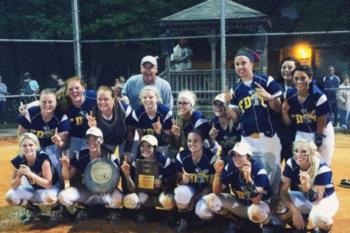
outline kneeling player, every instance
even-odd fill
[[[223,160],[217,160],[214,165],[215,173],[213,184],[213,193],[210,194],[204,197],[206,204],[210,210],[218,214],[223,215],[228,217],[233,215],[234,218],[247,218],[255,223],[259,223],[263,225],[263,232],[271,232],[273,227],[269,224],[269,215],[270,209],[266,201],[269,197],[270,193],[270,187],[267,174],[264,168],[250,157],[252,153],[249,146],[242,142],[236,144],[232,150],[228,154],[229,158],[227,163],[225,166]],[[233,220],[228,227],[228,232],[235,232],[237,226]],[[228,193],[223,193],[227,186],[230,186],[232,194]]]

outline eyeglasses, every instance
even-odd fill
[[[307,80],[307,77],[303,76],[301,77],[294,77],[293,79],[297,82],[298,81],[303,82]]]
[[[191,103],[187,102],[184,102],[178,101],[177,104],[180,105],[187,105]]]

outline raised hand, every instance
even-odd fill
[[[60,146],[62,142],[62,138],[60,136],[58,132],[58,128],[55,128],[55,132],[53,136],[51,137],[51,141],[58,147]]]
[[[300,171],[299,176],[300,183],[301,185],[303,190],[307,190],[310,189],[310,175],[305,171]]]
[[[121,170],[125,176],[130,176],[130,165],[125,161],[124,161],[121,166]]]
[[[265,90],[259,83],[255,82],[254,82],[257,87],[255,87],[255,90],[258,96],[262,97],[264,100],[268,100],[272,99],[272,95]]]
[[[91,128],[92,127],[97,127],[97,124],[96,119],[93,115],[93,113],[91,110],[87,117],[89,127]]]
[[[289,104],[288,104],[287,100],[285,100],[282,105],[282,112],[284,113],[288,113],[290,108]]]
[[[230,90],[229,90],[227,86],[225,86],[224,93],[225,105],[229,105],[231,101],[232,97],[232,94]]]
[[[156,134],[161,134],[162,127],[160,119],[160,118],[159,116],[156,122],[152,124],[153,130],[154,130]]]
[[[172,122],[171,133],[175,136],[176,136],[180,137],[181,131],[180,127],[178,126],[177,125],[175,120],[173,119],[172,118]]]
[[[188,184],[190,182],[191,178],[191,174],[187,173],[185,169],[183,167],[182,169],[182,180],[184,184]]]
[[[221,174],[223,170],[225,165],[223,160],[221,159],[217,159],[214,164],[214,168],[216,173],[219,174]]]
[[[218,131],[215,127],[213,123],[212,126],[209,132],[209,138],[213,141],[215,141],[218,134]]]
[[[19,110],[18,108],[20,115],[25,116],[27,109],[27,104],[23,104],[22,100],[20,103]]]
[[[246,182],[250,182],[252,181],[251,174],[251,164],[248,160],[246,163],[245,161],[241,167],[241,170],[243,174],[243,176]]]
[[[69,156],[67,152],[62,152],[62,155],[60,159],[62,166],[63,167],[64,167],[68,168],[70,165],[70,161]]]

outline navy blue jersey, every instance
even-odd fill
[[[322,116],[327,115],[329,116],[330,110],[326,95],[314,84],[312,84],[309,89],[309,93],[304,102],[302,104],[299,100],[297,94],[297,88],[288,89],[286,95],[286,99],[290,107],[289,114],[297,131],[308,132],[316,132],[317,126],[316,118]],[[327,122],[331,121],[328,116]]]
[[[28,166],[32,172],[41,177],[43,177],[42,166],[45,160],[49,161],[52,173],[52,184],[55,185],[59,180],[58,174],[56,170],[53,167],[50,160],[48,155],[46,153],[42,152],[37,152],[36,155],[36,159],[34,165],[30,166],[28,164],[27,160],[26,160],[25,156],[23,156],[17,155],[13,160],[12,158],[11,162],[16,169],[19,169],[21,164],[26,165]],[[32,183],[32,179],[28,179],[34,189],[45,189],[45,188],[35,183]]]
[[[221,125],[218,117],[214,117],[211,121],[211,124],[218,130],[218,134],[216,138],[216,140],[222,147],[222,155],[225,156],[227,155],[229,150],[231,150],[236,143],[236,142],[240,141],[240,133],[239,124],[235,123],[229,124],[227,128],[225,130]]]
[[[258,75],[254,74],[251,84],[248,86],[242,82],[238,83],[233,92],[233,99],[231,100],[231,104],[240,108],[241,112],[241,116],[242,136],[248,136],[253,133],[263,133],[267,136],[272,137],[275,132],[271,117],[271,110],[267,102],[261,97],[256,94],[256,89],[258,86],[254,83],[258,83],[260,85],[269,93],[275,98],[282,96],[282,90],[280,86],[272,77],[268,76]]]
[[[315,177],[313,185],[324,186],[325,186],[325,191],[323,197],[326,197],[331,195],[335,191],[332,179],[332,173],[331,169],[326,163],[320,162],[318,169],[318,171],[316,177]],[[299,166],[294,159],[295,158],[290,158],[287,162],[284,171],[283,170],[283,175],[291,180],[291,190],[296,191],[302,191],[300,184],[300,177],[299,179],[300,168]]]
[[[94,107],[93,114],[96,118],[97,126],[102,131],[104,138],[104,144],[108,147],[111,145],[113,153],[116,145],[122,144],[126,137],[127,131],[127,126],[130,126],[132,121],[131,116],[132,111],[131,107],[124,103],[119,101],[115,101],[115,106],[112,111],[112,117],[109,121],[103,117],[101,113],[96,106]]]
[[[187,149],[184,150],[178,153],[175,163],[176,171],[178,172],[182,172],[183,167],[187,173],[191,174],[191,179],[189,185],[193,187],[196,191],[200,191],[207,187],[211,185],[210,182],[210,176],[214,174],[215,172],[213,165],[217,159],[216,155],[211,152],[210,150],[203,148],[203,154],[201,158],[198,163],[194,162],[192,158],[191,152]]]
[[[210,128],[210,122],[206,119],[205,118],[202,113],[196,110],[194,111],[193,111],[190,119],[188,122],[184,122],[183,129],[186,139],[189,133],[189,132],[195,129],[200,131],[203,138],[206,139],[207,139],[209,134]]]
[[[70,133],[69,131],[71,137],[84,138],[87,130],[89,128],[87,120],[87,117],[90,112],[96,104],[96,93],[94,90],[90,90],[85,93],[85,100],[81,107],[79,108],[76,107],[72,105],[70,105],[66,112],[65,112],[67,116],[71,123],[71,128]]]
[[[230,186],[232,194],[236,196],[240,200],[247,206],[251,204],[250,198],[244,191],[245,182],[238,168],[234,164],[231,158],[226,165],[221,175],[221,183],[227,186]],[[256,187],[263,188],[264,191],[263,200],[267,200],[271,195],[271,190],[267,173],[263,166],[259,163],[254,160],[251,160],[251,176],[254,182]]]
[[[143,105],[140,106],[135,109],[132,114],[133,123],[132,123],[134,127],[142,131],[142,134],[145,135],[150,134],[156,136],[159,142],[159,145],[164,145],[164,141],[154,132],[153,125],[155,123],[159,120],[157,119],[160,118],[161,125],[163,130],[170,130],[172,126],[173,113],[172,112],[166,105],[157,103],[157,110],[156,114],[154,118],[150,118],[147,114]]]
[[[40,106],[34,106],[27,109],[25,116],[19,116],[17,120],[18,124],[29,131],[37,136],[39,140],[41,148],[43,148],[50,145],[54,145],[50,138],[55,134],[56,127],[59,132],[70,131],[70,123],[66,115],[59,111],[55,110],[53,116],[51,120],[47,122],[44,121],[41,114]]]
[[[79,173],[84,174],[84,172],[89,163],[91,162],[89,149],[83,149],[78,152],[80,153],[76,153],[70,161],[70,165],[74,167]],[[120,164],[119,159],[116,159],[113,161],[119,168]],[[104,154],[104,152],[101,153]],[[105,156],[100,156],[103,157]]]

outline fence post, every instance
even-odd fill
[[[225,6],[226,0],[221,0],[221,17],[220,21],[221,43],[221,88],[222,92],[225,88],[226,80],[226,38],[225,21],[226,15],[225,17],[226,4]]]
[[[75,71],[77,76],[78,76],[81,78],[83,78],[82,70],[81,69],[81,51],[80,34],[79,15],[79,5],[78,0],[72,0],[71,5],[72,3],[72,18],[73,26],[74,54]]]

